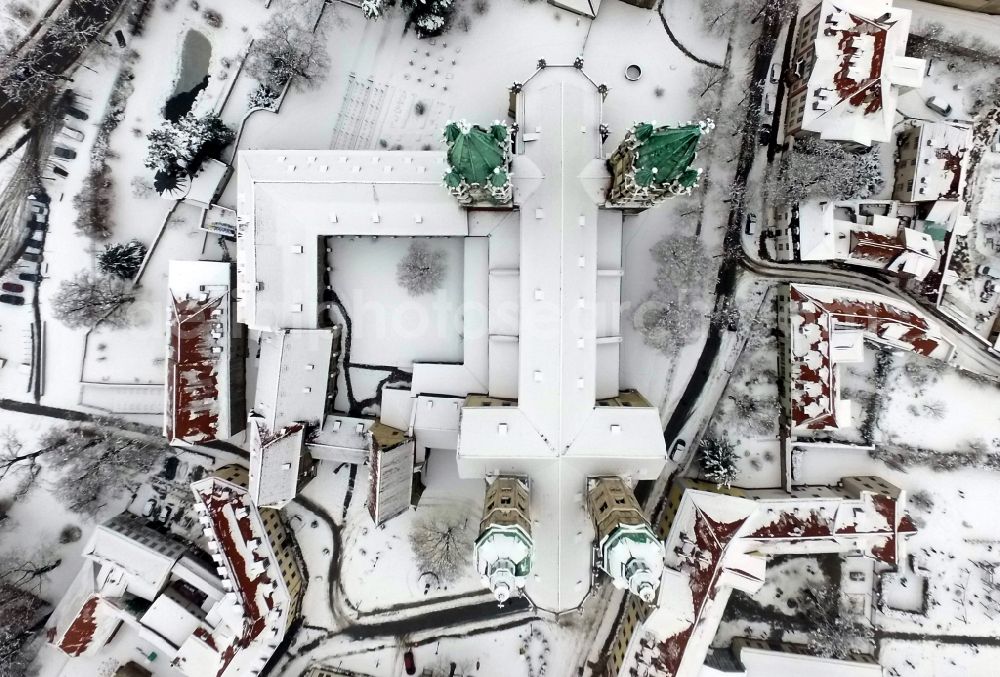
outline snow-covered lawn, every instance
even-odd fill
[[[462,342],[463,262],[464,238],[341,238],[327,239],[327,247],[333,250],[328,257],[333,287],[351,319],[351,362],[356,363],[396,366],[409,369],[414,361],[462,362]],[[414,244],[444,255],[444,275],[439,288],[431,293],[413,296],[396,282],[396,266]]]

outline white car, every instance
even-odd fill
[[[937,96],[929,97],[926,102],[927,107],[943,116],[948,116],[952,111],[952,105],[941,97]]]

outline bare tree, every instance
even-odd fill
[[[33,560],[12,555],[0,558],[0,676],[11,677],[29,674],[29,667],[37,653],[40,644],[38,630],[50,607],[38,596],[42,575],[59,565],[60,561],[53,558]]]
[[[31,49],[22,54],[8,53],[0,58],[0,90],[12,101],[22,104],[30,104],[38,100],[50,99],[58,83],[72,81],[72,78],[51,71],[47,65],[50,59],[49,55],[38,49]]]
[[[92,327],[102,322],[113,327],[129,326],[131,320],[130,313],[131,304],[136,298],[131,283],[116,277],[100,275],[84,270],[78,272],[75,276],[61,282],[58,290],[52,298],[52,311],[54,316],[66,325],[73,328]]]
[[[445,256],[443,250],[431,250],[425,245],[418,243],[412,243],[406,255],[398,262],[396,279],[398,284],[412,296],[417,296],[430,293],[441,287],[447,268]]]
[[[43,469],[39,459],[49,450],[44,448],[25,452],[23,443],[13,428],[7,428],[0,435],[0,481],[7,479],[15,481],[14,498],[19,499],[26,495],[33,485]]]
[[[297,78],[308,87],[328,72],[329,60],[325,43],[325,34],[320,25],[314,31],[302,24],[295,12],[283,12],[273,16],[262,28],[263,35],[254,42],[246,62],[246,72],[259,81],[278,91],[290,80]]]
[[[471,558],[473,550],[474,534],[468,523],[469,518],[465,514],[451,516],[427,516],[417,522],[410,532],[409,539],[417,564],[421,572],[431,572],[443,582],[455,580],[471,567]]]

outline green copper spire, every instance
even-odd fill
[[[451,123],[446,126],[444,133],[449,146],[447,156],[451,170],[450,174],[455,174],[457,179],[464,180],[469,184],[484,185],[489,181],[493,181],[494,170],[504,168],[506,157],[503,149],[508,135],[506,127],[495,123],[488,131],[479,126],[466,126],[459,123]]]
[[[496,122],[488,128],[460,121],[448,123],[444,130],[444,137],[448,147],[447,154],[449,170],[444,177],[444,183],[463,205],[481,201],[488,201],[498,204],[509,202],[511,198],[511,187],[509,171],[510,157],[510,134],[506,125]]]
[[[697,182],[698,172],[689,168],[695,158],[698,144],[702,135],[705,131],[701,125],[694,124],[674,128],[666,127],[654,128],[650,123],[639,123],[634,128],[635,138],[639,141],[635,164],[635,181],[639,186],[646,187],[654,183],[660,184],[677,181],[685,188],[692,186]]]

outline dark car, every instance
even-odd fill
[[[41,262],[42,258],[39,253],[26,252],[22,254],[21,258],[26,261],[37,263]]]
[[[404,668],[407,675],[412,675],[416,674],[416,666],[414,656],[412,650],[407,650],[403,656],[404,664]]]
[[[53,163],[51,167],[54,174],[62,178],[67,178],[69,175],[65,169],[59,165]]]
[[[0,303],[2,303],[19,306],[24,304],[25,301],[23,297],[17,295],[9,294],[0,294]]]
[[[28,282],[41,282],[42,276],[35,273],[21,273],[17,276],[20,280]]]
[[[71,149],[61,146],[55,146],[53,149],[53,154],[57,157],[71,160],[77,158],[77,152]]]
[[[74,106],[69,106],[66,111],[69,116],[79,120],[87,120],[88,116],[86,113],[79,109]]]
[[[24,292],[24,285],[18,283],[10,282],[4,282],[2,285],[2,289],[7,292],[20,293]]]

